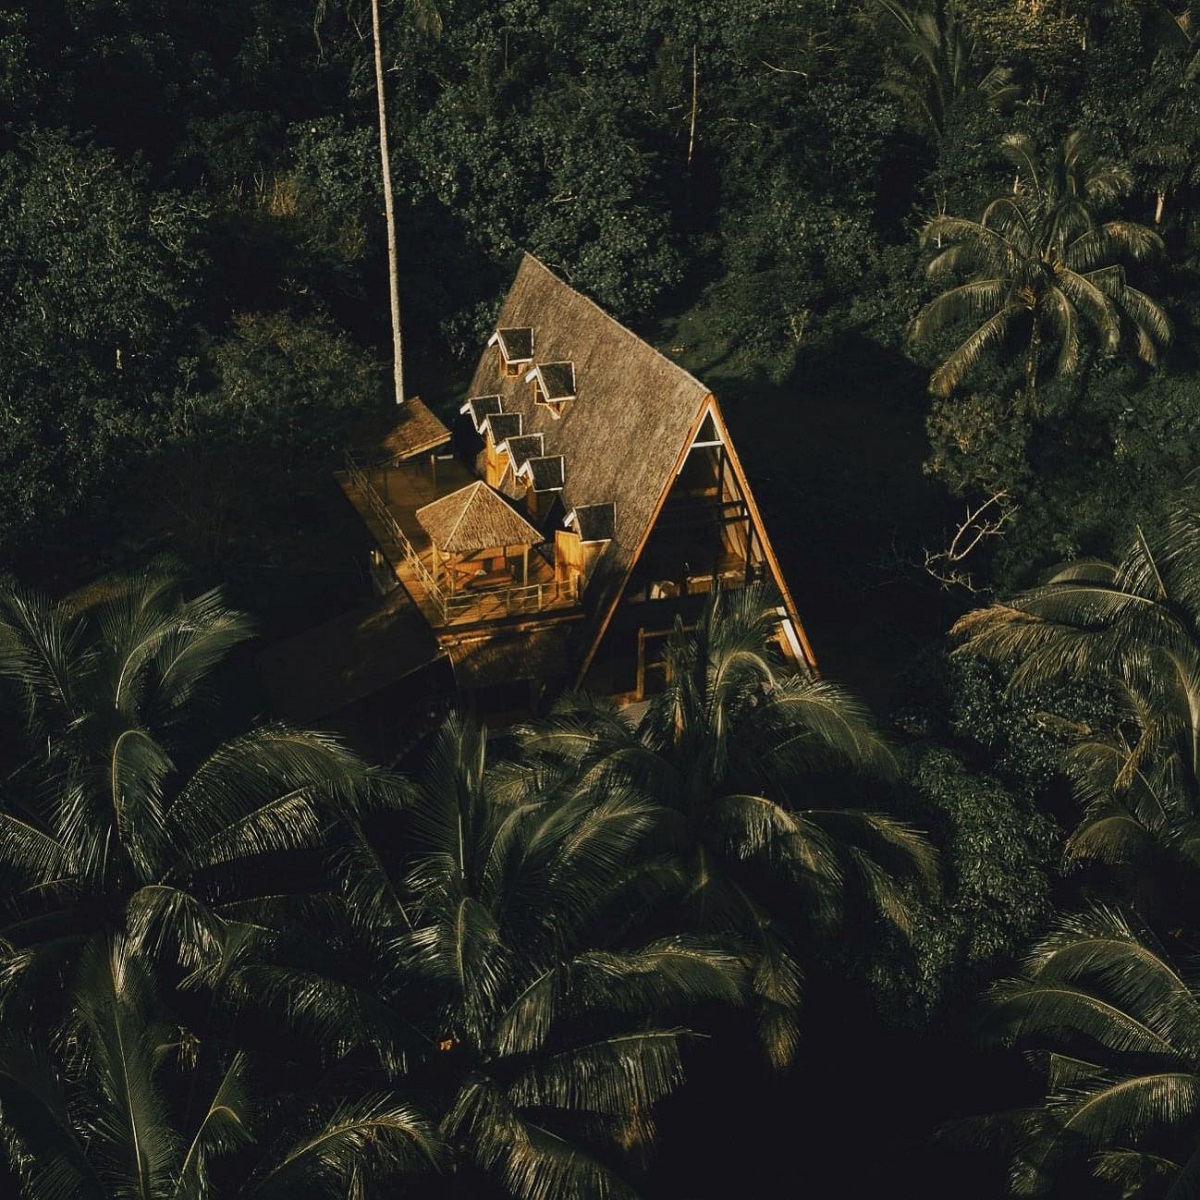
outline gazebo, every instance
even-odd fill
[[[528,549],[544,540],[542,533],[511,506],[507,500],[483,481],[476,481],[417,510],[415,516],[431,540],[434,578],[444,575],[450,595],[461,585],[469,587],[499,587],[515,582],[509,562],[509,552],[519,547],[521,552],[520,585],[528,583]]]

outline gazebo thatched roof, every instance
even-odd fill
[[[415,516],[440,552],[457,554],[504,546],[532,546],[544,540],[541,532],[523,517],[498,493],[482,481],[477,481],[417,510]]]

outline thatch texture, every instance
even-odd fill
[[[709,394],[707,387],[559,279],[533,256],[526,255],[500,311],[497,328],[532,327],[539,363],[573,362],[576,398],[565,405],[557,418],[546,405],[535,404],[530,385],[521,377],[504,377],[493,352],[483,353],[471,384],[471,395],[500,392],[505,412],[522,414],[524,434],[543,433],[546,456],[564,455],[566,468],[563,499],[566,509],[616,503],[611,540],[602,552],[583,598],[593,617],[592,639],[617,597],[660,500],[673,481],[673,472]]]
[[[523,545],[532,546],[544,540],[541,532],[514,510],[504,498],[482,481],[477,481],[415,511],[415,516],[439,550],[445,553],[460,554],[497,547]]]
[[[384,450],[396,460],[402,460],[429,452],[449,442],[451,436],[450,432],[437,416],[417,397],[411,397],[404,405],[397,423],[386,436],[383,443]]]
[[[569,682],[573,660],[569,647],[569,636],[573,627],[572,623],[558,622],[547,627],[497,634],[489,638],[449,645],[447,649],[452,663],[455,680],[458,688],[475,688],[526,680],[561,686]]]
[[[449,442],[451,434],[439,418],[417,397],[410,397],[401,408],[392,405],[369,414],[356,424],[349,439],[350,447],[358,459],[374,464],[399,461],[433,451]]]
[[[392,592],[261,653],[257,663],[260,678],[275,713],[294,721],[312,721],[341,710],[416,673],[445,656],[423,615],[401,587]]]

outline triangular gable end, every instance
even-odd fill
[[[746,507],[753,536],[758,539],[773,582],[783,602],[780,616],[787,618],[782,630],[792,649],[815,676],[818,672],[818,665],[765,527],[759,510],[722,416],[715,396],[710,393],[704,400],[671,472],[665,481],[642,539],[633,556],[624,577],[599,625],[575,681],[575,687],[582,687],[614,615],[619,607],[678,476],[682,473],[693,448],[708,446],[723,446],[729,468]]]
[[[791,623],[791,630],[784,626],[784,634],[798,651],[814,676],[819,673],[818,664],[767,532],[755,499],[714,396],[710,402],[711,414],[716,429],[724,445],[729,465],[748,509],[755,534],[761,541],[764,557],[769,567],[773,581],[783,601],[786,616]]]

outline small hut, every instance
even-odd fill
[[[528,557],[530,547],[544,541],[540,531],[516,511],[499,493],[482,481],[477,481],[417,510],[415,516],[432,543],[434,578],[443,577],[451,594],[463,586],[476,588],[501,587],[515,582],[510,556],[514,550],[520,549],[520,585],[528,583]]]

